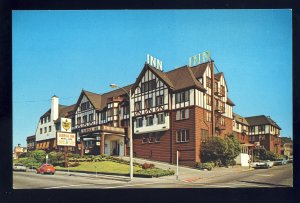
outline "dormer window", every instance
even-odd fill
[[[82,105],[79,107],[81,107],[81,111],[83,111],[89,109],[90,109],[90,102],[85,102],[80,104]]]

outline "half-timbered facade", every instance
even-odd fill
[[[234,133],[233,133],[239,141],[242,145],[243,144],[249,143],[248,134],[249,124],[245,118],[235,113],[233,113],[233,117],[234,119],[232,124],[232,128]]]
[[[104,94],[93,93],[88,91],[82,90],[79,98],[76,104],[75,111],[75,124],[72,131],[76,132],[79,143],[78,147],[81,155],[88,154],[98,155],[99,154],[124,156],[126,152],[126,144],[128,140],[127,135],[127,128],[129,121],[129,102],[127,94],[119,90],[112,91]],[[123,88],[129,90],[131,86],[128,86]]]
[[[281,147],[280,132],[281,128],[278,126],[276,122],[271,119],[271,117],[263,115],[258,116],[246,117],[246,119],[249,124],[249,142],[263,147],[267,150],[275,153],[280,154],[281,152]]]
[[[185,66],[172,70],[168,72],[164,72],[147,64],[144,67],[132,88],[133,118],[133,123],[134,143],[133,150],[136,157],[151,159],[174,163],[176,159],[176,150],[180,151],[181,157],[180,161],[182,165],[187,165],[194,166],[195,162],[200,161],[200,148],[201,142],[205,142],[207,138],[213,135],[218,136],[223,136],[227,133],[232,132],[232,108],[234,105],[228,98],[228,92],[226,82],[223,73],[213,74],[212,67],[214,62],[197,65],[193,67]],[[211,79],[214,74],[214,80]]]

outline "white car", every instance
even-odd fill
[[[261,162],[255,162],[252,164],[253,168],[272,168],[274,164],[272,161],[268,160],[267,161]]]
[[[27,169],[25,168],[27,167],[22,164],[18,163],[14,164],[13,165],[13,170],[16,171],[22,171],[26,172]]]

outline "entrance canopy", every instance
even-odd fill
[[[103,133],[106,134],[112,134],[121,136],[125,136],[125,129],[123,128],[110,126],[102,125],[94,125],[96,126],[91,126],[84,128],[79,129],[79,136],[82,137],[93,137],[98,136]]]

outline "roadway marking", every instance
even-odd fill
[[[146,183],[140,184],[126,185],[116,186],[110,187],[106,187],[102,189],[110,189],[119,188],[126,187],[139,186],[148,185],[160,183],[162,182],[154,182],[152,183]]]
[[[275,175],[269,174],[256,174],[254,175],[267,177],[273,176]]]
[[[92,185],[96,185],[94,184],[80,184],[76,185],[71,185],[59,186],[44,188],[45,189],[56,189],[60,188],[73,187],[81,186]]]

